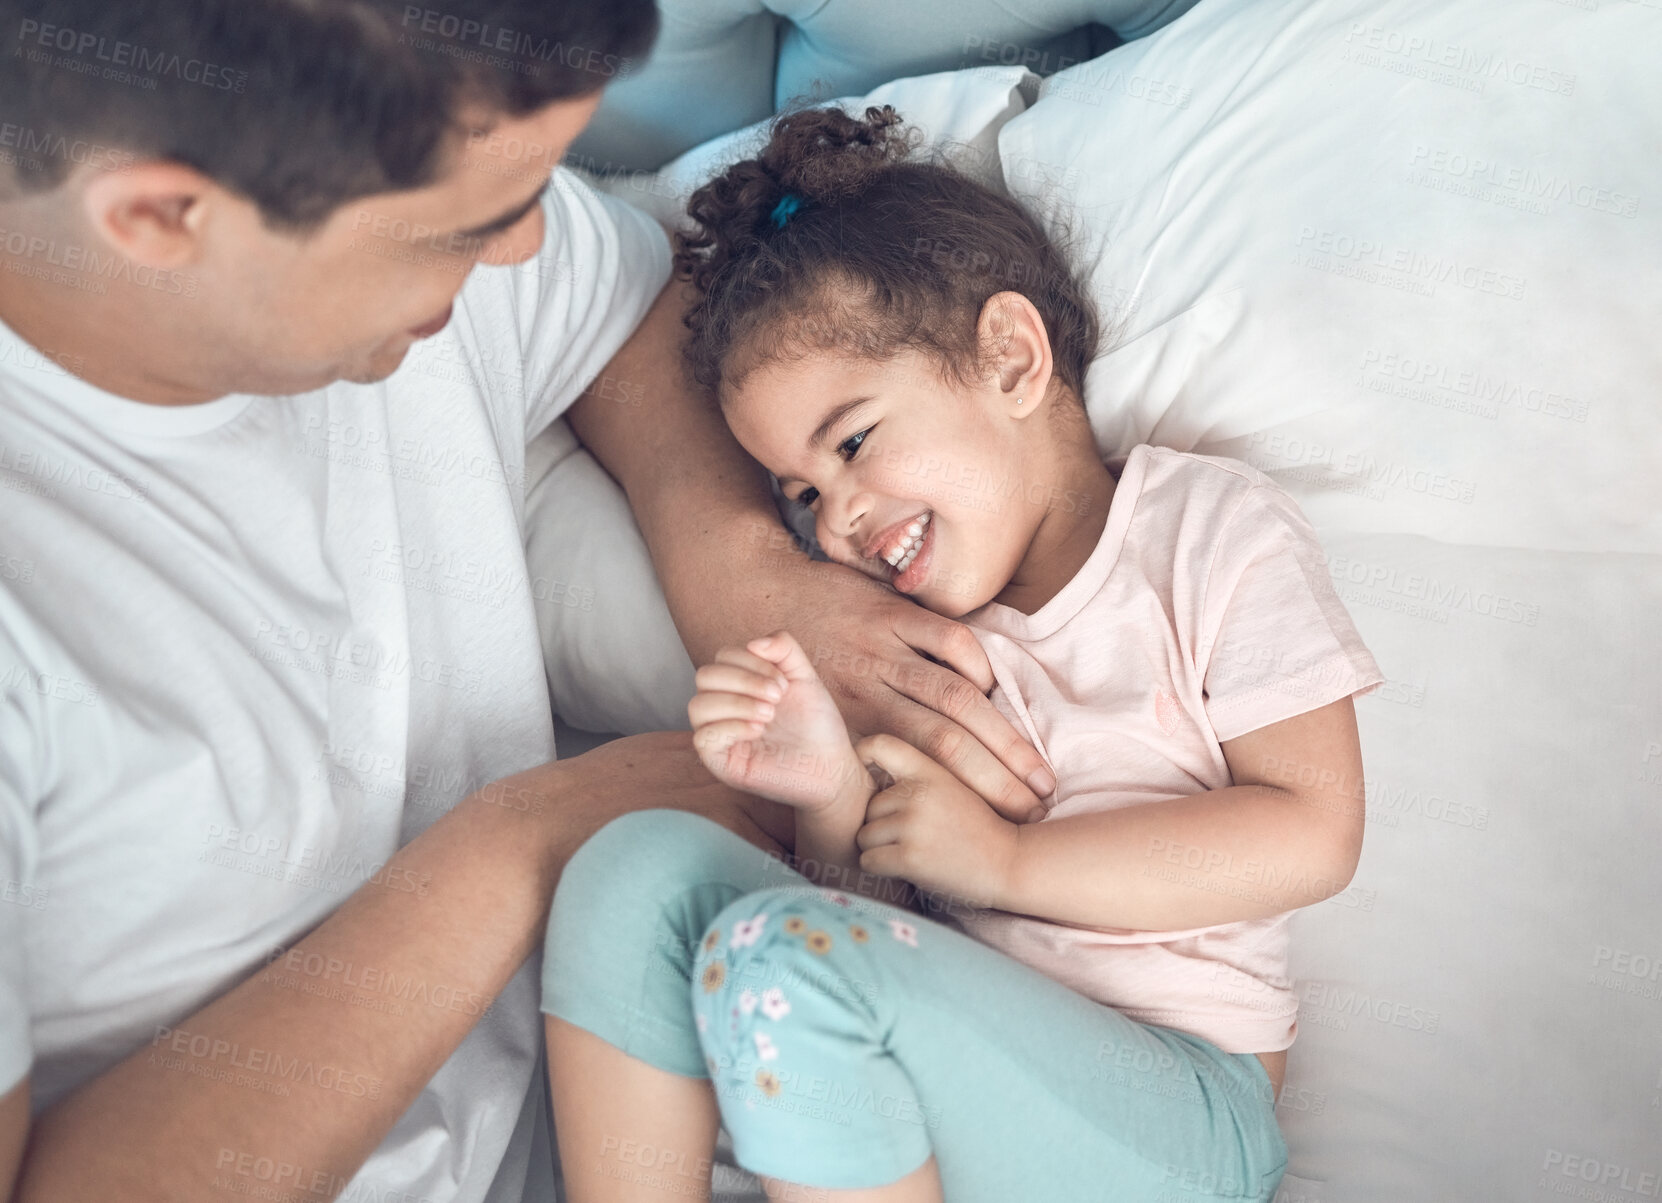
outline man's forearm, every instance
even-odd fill
[[[581,441],[626,491],[682,638],[695,662],[706,662],[723,645],[747,633],[730,630],[722,607],[707,604],[725,583],[744,578],[744,567],[773,559],[807,561],[779,520],[764,471],[735,442],[712,398],[696,389],[684,369],[680,348],[685,329],[681,318],[690,293],[672,280],[636,332],[613,359],[600,379],[568,412],[568,421]],[[607,389],[602,384],[617,378],[635,387]],[[640,399],[624,403],[611,399],[620,395]]]
[[[579,842],[606,818],[544,769],[535,787],[513,777],[467,798],[389,860],[377,880],[360,888],[328,919],[264,968],[200,1010],[155,1033],[146,1046],[44,1112],[34,1123],[16,1194],[17,1200],[220,1200],[255,1182],[253,1165],[294,1167],[291,1192],[330,1197],[354,1174],[519,968],[541,938],[558,872]],[[357,1005],[345,978],[361,983],[369,976],[421,984],[401,1010]]]

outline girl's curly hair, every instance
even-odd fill
[[[987,298],[1007,289],[1028,297],[1044,320],[1058,377],[1082,398],[1083,378],[1101,334],[1091,299],[1037,220],[1016,202],[991,191],[945,163],[910,159],[915,139],[891,106],[868,108],[862,120],[833,107],[789,112],[775,120],[767,146],[754,158],[737,163],[693,194],[687,208],[698,229],[676,235],[675,275],[694,284],[700,297],[685,319],[691,334],[685,348],[694,378],[705,387],[734,386],[763,363],[828,350],[881,361],[908,347],[933,356],[945,374],[967,385],[979,377],[990,349],[978,341],[978,320]]]

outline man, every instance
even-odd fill
[[[0,538],[0,1196],[17,1199],[222,1199],[228,1195],[441,1201],[521,1198],[530,1168],[526,1099],[538,1053],[537,952],[559,868],[585,837],[622,811],[666,804],[704,813],[774,851],[792,839],[778,812],[714,784],[681,733],[629,738],[557,764],[522,541],[525,443],[561,414],[628,493],[691,656],[787,623],[813,652],[857,733],[890,730],[920,745],[1007,813],[1024,813],[1049,786],[1040,760],[986,702],[991,675],[968,631],[781,540],[764,479],[678,370],[681,308],[661,230],[553,168],[614,77],[648,50],[656,25],[649,0],[446,0],[442,8],[374,0],[0,0]]]

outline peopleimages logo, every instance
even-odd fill
[[[1497,417],[1500,406],[1547,417],[1585,423],[1589,412],[1588,401],[1479,368],[1372,347],[1363,353],[1357,382],[1371,391],[1392,393],[1422,399],[1418,390],[1429,390],[1471,402],[1458,407],[1487,418]]]
[[[1416,285],[1423,295],[1435,295],[1435,286],[1445,283],[1514,300],[1523,298],[1527,282],[1522,278],[1452,255],[1435,253],[1303,224],[1294,243],[1295,250],[1308,257],[1302,265],[1330,271],[1338,264],[1359,269],[1359,278],[1369,282],[1381,282],[1377,272]],[[1356,274],[1338,270],[1336,274]]]
[[[130,166],[137,158],[132,152],[62,135],[8,122],[0,122],[0,151],[16,151],[14,156],[0,156],[0,161],[14,161],[18,157],[33,159],[52,158],[79,165],[89,165],[101,170],[120,171]]]
[[[118,82],[139,84],[153,91],[157,77],[167,76],[220,91],[245,92],[249,72],[227,67],[91,32],[25,18],[20,25],[18,39],[20,50],[34,60],[51,57],[48,52],[55,50],[63,53],[52,64],[83,73],[97,73],[96,63],[107,64],[102,75]],[[132,73],[116,70],[129,67]]]
[[[1343,38],[1349,51],[1373,55],[1376,61],[1361,59],[1371,65],[1388,67],[1392,61],[1422,69],[1441,70],[1476,86],[1470,89],[1479,93],[1487,82],[1502,82],[1568,97],[1575,93],[1576,76],[1540,63],[1514,57],[1497,50],[1477,48],[1375,24],[1355,22]]]
[[[1412,572],[1390,565],[1322,552],[1322,558],[1334,583],[1379,590],[1424,603],[1438,611],[1462,611],[1482,617],[1533,627],[1538,624],[1541,612],[1538,604],[1483,588],[1474,589],[1465,584],[1443,580],[1424,572]]]
[[[1489,188],[1513,192],[1538,202],[1561,202],[1587,209],[1630,218],[1636,216],[1639,200],[1636,195],[1608,188],[1558,172],[1540,170],[1533,166],[1503,163],[1480,155],[1469,155],[1456,150],[1416,142],[1409,159],[1409,169],[1431,173]]]
[[[464,44],[470,48],[550,62],[557,61],[572,69],[607,77],[625,78],[631,71],[631,60],[626,57],[548,39],[487,22],[417,5],[405,5],[402,20],[405,31],[401,38],[409,44],[412,34],[428,35],[454,46]],[[418,49],[450,50],[430,40],[427,44],[414,43]],[[493,65],[510,66],[506,61],[483,59]]]
[[[1368,1018],[1380,1023],[1435,1035],[1440,1024],[1440,1014],[1434,1010],[1412,1005],[1408,1002],[1373,996],[1355,989],[1317,981],[1305,983],[1301,996],[1301,1019],[1307,1019],[1319,1026],[1347,1030],[1350,1017]]]
[[[1541,1185],[1559,1194],[1575,1193],[1579,1196],[1615,1200],[1626,1196],[1657,1198],[1662,1191],[1662,1177],[1657,1170],[1642,1170],[1636,1167],[1557,1149],[1548,1148],[1541,1169],[1543,1177]],[[1561,1181],[1566,1178],[1593,1185],[1600,1189],[1589,1195],[1572,1183]]]

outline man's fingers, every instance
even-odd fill
[[[1029,821],[1043,813],[1038,796],[969,731],[924,705],[905,704],[902,712],[887,719],[900,736],[873,735],[855,745],[863,761],[876,763],[893,777],[918,776],[928,769],[947,771],[985,800],[1002,816],[1016,822]],[[893,743],[873,744],[877,754],[867,751],[868,741],[889,740]],[[938,670],[958,680],[948,669]],[[994,709],[993,716],[1003,721]]]
[[[919,749],[985,800],[1003,817],[1015,822],[1029,821],[1042,810],[1037,792],[1014,775],[1009,767],[989,750],[980,736],[926,708],[919,723],[907,734]],[[992,714],[1002,723],[995,710]]]
[[[895,672],[891,684],[898,691],[967,731],[1027,787],[1034,797],[1014,812],[1004,812],[1008,818],[1026,817],[1032,806],[1055,789],[1055,778],[1041,756],[986,697],[994,683],[991,667],[983,649],[967,627],[922,609],[896,620],[895,633],[910,645],[945,662],[946,667],[916,662]],[[918,744],[937,760],[957,772],[962,759],[949,747]],[[1022,801],[1005,787],[1000,793],[1014,807]],[[947,731],[936,731],[936,739],[947,739]],[[974,784],[959,774],[966,784]]]
[[[992,689],[995,679],[985,651],[968,627],[923,608],[915,606],[897,614],[894,621],[894,633],[911,647],[927,654],[956,670],[959,675],[974,685],[983,696]]]
[[[923,664],[898,675],[893,687],[942,719],[918,746],[974,788],[975,784],[959,772],[960,766],[980,762],[979,749],[991,754],[1012,776],[1022,782],[1031,798],[1023,798],[1004,787],[1000,792],[1015,811],[1000,811],[1010,818],[1025,817],[1029,810],[1055,789],[1055,777],[1040,754],[1020,735],[989,698],[978,693],[962,677],[947,669]],[[961,748],[965,731],[980,748]]]

